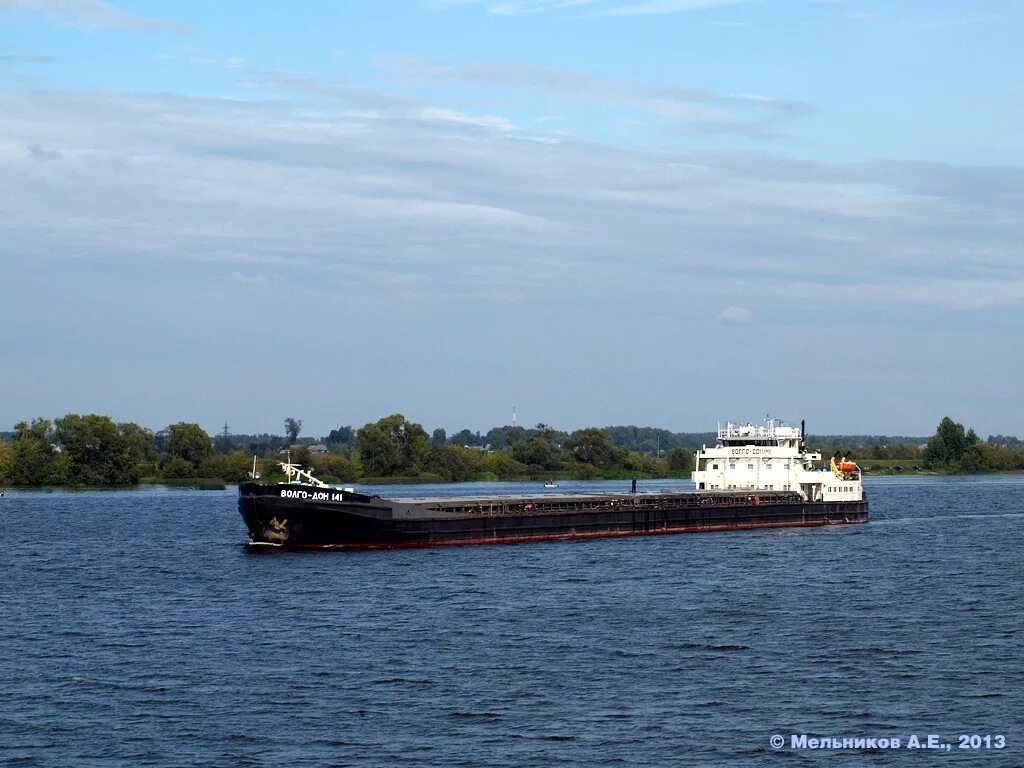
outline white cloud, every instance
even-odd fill
[[[729,306],[722,310],[719,315],[719,318],[723,323],[731,325],[742,325],[750,323],[753,318],[753,314],[751,310],[739,307]]]
[[[908,278],[900,282],[884,282],[876,281],[846,285],[824,285],[820,283],[795,282],[787,290],[794,296],[804,298],[815,298],[826,294],[834,299],[839,299],[849,303],[889,304],[940,308],[950,310],[968,311],[1024,305],[1024,278],[1019,276],[1006,281],[971,279],[937,279],[925,277]]]
[[[123,10],[103,0],[0,0],[0,10],[8,10],[40,13],[53,17],[69,19],[79,26],[87,28],[107,28],[131,31],[143,31],[147,30],[169,32],[179,34],[191,34],[193,30],[182,24],[138,15]]]
[[[438,0],[438,5],[454,7],[475,4],[483,4],[489,14],[505,16],[515,16],[567,10],[572,11],[586,9],[592,15],[624,16],[629,15],[657,15],[695,11],[719,6],[747,3],[754,0],[644,0],[640,2],[612,2],[597,0]]]
[[[580,7],[592,4],[595,0],[501,0],[496,2],[492,0],[487,2],[487,11],[492,14],[499,15],[514,16],[546,12],[546,11]]]
[[[514,127],[508,119],[500,116],[483,116],[473,117],[454,110],[434,107],[418,109],[418,116],[425,120],[432,121],[449,122],[488,128],[492,128],[504,131],[511,131]]]
[[[232,412],[261,413],[269,392],[294,386],[295,368],[275,365],[258,387],[240,395],[237,384],[252,369],[251,347],[223,340],[256,338],[266,350],[290,350],[317,363],[304,378],[304,403],[318,404],[324,423],[339,416],[356,424],[398,409],[492,424],[493,401],[510,402],[524,389],[549,405],[559,426],[600,419],[662,423],[681,401],[674,382],[694,376],[717,394],[680,419],[694,429],[711,412],[762,407],[764,399],[800,398],[788,411],[819,423],[837,417],[827,391],[883,361],[886,377],[864,377],[864,403],[913,392],[934,411],[951,398],[965,401],[1001,381],[1009,393],[991,399],[996,424],[1022,375],[1020,357],[1004,354],[1024,306],[1024,170],[1013,167],[968,168],[944,164],[810,162],[775,153],[632,150],[565,137],[554,143],[533,140],[524,119],[513,131],[463,103],[421,100],[338,82],[240,70],[263,89],[247,100],[135,93],[0,89],[1,241],[0,323],[34,357],[16,360],[26,383],[3,401],[11,417],[89,407],[129,419],[134,397],[142,414],[158,400],[171,421],[204,407],[212,425]],[[743,352],[765,372],[766,389],[752,396],[730,372],[738,322],[763,324],[772,344],[752,344]],[[807,391],[801,354],[856,333],[841,365],[823,367]],[[43,401],[36,385],[56,366],[93,385],[98,399],[80,406],[56,383]],[[659,359],[672,387],[647,382],[643,398],[622,398],[637,381],[624,359]],[[185,360],[202,393],[165,377]],[[109,370],[140,372],[149,354],[154,374],[109,377]],[[947,359],[951,348],[964,358],[952,382]],[[709,101],[730,110],[729,96]],[[409,376],[391,375],[397,360]],[[898,424],[903,412],[884,413]]]
[[[902,163],[838,164],[806,162],[771,154],[632,151],[574,141],[543,142],[499,116],[475,116],[441,105],[426,105],[368,90],[300,80],[303,100],[238,101],[158,95],[15,91],[0,93],[0,151],[5,163],[0,195],[10,202],[0,230],[8,263],[81,258],[133,263],[142,258],[211,266],[252,264],[268,280],[337,275],[371,287],[378,281],[428,285],[456,295],[483,295],[513,281],[525,293],[571,284],[573,295],[596,300],[625,283],[640,283],[649,293],[705,302],[710,295],[757,295],[742,307],[704,309],[705,316],[733,323],[767,315],[761,302],[832,301],[854,306],[901,304],[967,311],[1020,304],[1024,270],[1019,202],[1024,186],[1024,170]]]
[[[417,56],[377,56],[374,60],[378,67],[404,80],[419,81],[423,80],[457,88],[487,85],[488,89],[527,90],[556,94],[563,102],[613,106],[679,122],[706,133],[738,134],[756,138],[775,139],[779,134],[770,128],[783,120],[803,117],[815,111],[808,103],[775,98],[755,93],[720,94],[698,88],[627,83],[573,69],[502,63],[451,66]]]
[[[266,277],[263,275],[248,275],[238,271],[233,271],[231,274],[232,281],[243,284],[261,284],[266,282]]]
[[[742,4],[752,2],[752,0],[648,0],[644,2],[626,3],[599,11],[598,15],[619,16],[648,15],[663,15],[707,9],[720,6]]]

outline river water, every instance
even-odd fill
[[[0,764],[26,766],[638,766],[1023,764],[1024,749],[1024,476],[874,478],[867,481],[873,521],[864,525],[400,551],[248,554],[234,492],[157,488],[117,491],[8,492],[0,501],[0,528],[5,544],[0,565]],[[540,485],[471,485],[376,489],[392,495],[536,493]],[[799,737],[901,739],[899,748],[803,747]],[[625,491],[625,483],[563,483],[558,490]],[[911,734],[924,742],[931,733],[951,749],[906,749]],[[687,482],[640,483],[641,490],[688,487]]]

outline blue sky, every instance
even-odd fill
[[[988,433],[1024,434],[1021,339],[1024,317],[1024,83],[1020,80],[1024,6],[1010,1],[888,3],[881,0],[412,0],[408,2],[172,3],[87,0],[0,0],[0,311],[5,369],[0,397],[0,429],[25,418],[97,411],[157,429],[182,419],[241,432],[281,432],[286,415],[304,419],[308,435],[400,411],[428,427],[483,429],[509,421],[513,402],[523,423],[563,427],[635,423],[692,431],[772,414],[823,432],[930,434],[944,414]]]

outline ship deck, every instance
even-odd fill
[[[417,498],[394,500],[403,503],[449,513],[460,513],[470,516],[496,516],[614,510],[674,510],[705,507],[737,507],[741,506],[790,504],[803,502],[800,494],[792,491],[769,491],[746,490],[742,491],[697,491],[650,494],[556,494],[538,496]]]

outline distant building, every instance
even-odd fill
[[[282,455],[302,449],[306,449],[310,456],[320,456],[329,454],[329,448],[324,444],[295,443],[286,448],[281,449],[278,453]]]

